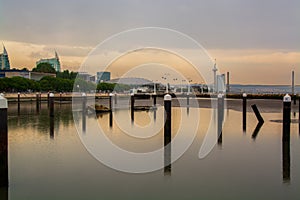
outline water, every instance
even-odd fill
[[[8,110],[9,130],[9,175],[10,185],[8,189],[9,199],[15,200],[22,199],[154,199],[299,199],[300,173],[300,142],[297,122],[291,125],[290,158],[290,167],[287,162],[283,167],[282,148],[282,128],[280,123],[269,121],[282,119],[281,108],[269,109],[270,104],[260,104],[261,100],[256,102],[264,117],[265,122],[256,138],[252,139],[252,134],[256,126],[257,122],[253,112],[247,112],[247,132],[242,131],[240,104],[239,100],[230,100],[225,114],[227,118],[224,125],[222,143],[215,146],[212,152],[201,161],[198,157],[199,150],[206,132],[211,114],[209,106],[203,106],[200,101],[201,108],[190,108],[189,114],[179,108],[173,108],[172,112],[173,120],[173,131],[177,130],[181,121],[192,120],[193,113],[200,113],[200,119],[196,137],[192,145],[176,162],[171,165],[171,172],[164,173],[164,169],[144,174],[132,174],[116,171],[98,162],[85,148],[81,142],[76,130],[71,111],[72,107],[70,104],[56,104],[56,113],[54,121],[53,136],[50,132],[50,121],[48,115],[47,104],[43,104],[38,113],[35,104],[25,103],[21,104],[21,114],[18,115],[16,104],[11,103]],[[147,140],[136,140],[125,134],[113,122],[113,128],[109,128],[109,114],[103,114],[97,118],[87,117],[87,133],[92,124],[99,123],[103,128],[110,139],[121,147],[134,152],[146,152],[160,148],[163,144],[163,130]],[[148,125],[153,112],[135,112],[136,123],[142,126]],[[128,110],[114,111],[114,118],[121,116],[127,116]],[[186,126],[187,137],[193,133],[190,129]],[[158,111],[157,116],[157,124],[162,118]],[[0,194],[5,196],[5,189],[0,189]],[[283,177],[290,169],[290,177]],[[272,103],[281,106],[280,102],[272,101]],[[184,120],[179,117],[182,111]],[[130,117],[123,119],[130,121]]]
[[[230,92],[239,94],[245,92],[249,94],[280,94],[291,93],[292,91],[292,87],[287,85],[230,85]],[[295,86],[295,93],[298,94],[300,93],[300,86]]]

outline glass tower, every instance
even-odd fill
[[[8,54],[4,45],[3,46],[3,52],[4,53],[0,54],[0,70],[10,70],[10,64],[8,56]]]

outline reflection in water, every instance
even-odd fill
[[[283,182],[288,183],[289,183],[291,178],[290,175],[290,133],[286,133],[285,130],[287,129],[283,129],[282,147],[282,170]]]
[[[8,200],[9,199],[8,196],[8,187],[0,187],[0,199],[3,200]],[[2,174],[1,175],[2,177]]]
[[[134,124],[134,108],[131,108],[131,123]]]
[[[283,177],[283,181],[289,183],[291,178],[290,175],[290,142],[288,141],[283,141],[282,144],[282,167],[283,171],[282,173]]]
[[[113,114],[112,110],[110,110],[109,115],[109,126],[112,127],[113,125]]]
[[[36,102],[36,112],[38,115],[40,111],[40,107],[38,99]]]
[[[86,108],[87,101],[87,97],[85,96],[81,97],[83,98],[82,103],[82,132],[85,133],[86,131],[86,120],[87,106]]]
[[[17,107],[18,105],[17,109],[18,111],[18,115],[20,115],[20,102],[18,102]]]
[[[8,185],[8,136],[7,117],[7,109],[0,109],[0,120],[1,118],[0,125],[0,187],[7,187]]]
[[[171,143],[168,144],[170,145],[165,146],[164,149],[164,167],[165,165],[164,170],[164,175],[171,175]]]
[[[222,145],[222,135],[223,129],[222,131],[223,126],[224,116],[224,97],[220,97],[222,98],[218,98],[218,115],[217,113],[218,119],[218,127],[217,131],[218,139],[218,145]]]
[[[13,130],[21,128],[26,128],[30,127],[38,130],[38,132],[49,134],[49,129],[50,119],[48,111],[47,103],[43,104],[43,102],[39,110],[39,115],[36,115],[36,106],[30,102],[22,102],[20,108],[20,114],[18,114],[18,104],[12,104],[14,103],[9,104],[8,115],[11,116],[8,120],[9,120],[10,130]],[[60,109],[55,109],[55,115],[53,118],[54,123],[54,127],[57,131],[61,126],[68,127],[73,122],[72,109],[72,104],[62,104]]]
[[[253,130],[252,139],[254,139],[255,140],[260,130],[264,123],[265,122],[258,122],[258,123],[254,131]]]
[[[53,139],[54,139],[54,117],[49,117],[50,119],[49,118],[50,122],[50,138]]]
[[[185,109],[181,119],[181,109],[172,107],[172,125],[173,137],[182,121],[186,130],[185,136],[190,138],[191,132],[188,120],[193,120],[193,112],[201,112],[201,119],[196,140],[183,156],[171,165],[168,164],[177,147],[166,146],[161,156],[160,162],[165,164],[163,176],[162,170],[151,173],[136,175],[132,175],[124,173],[119,173],[99,163],[89,155],[79,140],[72,118],[72,106],[64,104],[56,107],[53,126],[55,133],[55,141],[49,140],[49,116],[46,101],[40,109],[40,114],[36,116],[35,103],[22,103],[19,118],[17,116],[17,104],[10,103],[9,115],[10,159],[13,164],[10,168],[11,187],[9,193],[10,199],[54,199],[59,196],[63,199],[139,199],[146,197],[153,197],[153,199],[182,199],[185,195],[195,200],[203,195],[203,199],[228,199],[232,198],[231,188],[236,188],[235,197],[239,199],[281,199],[283,195],[296,198],[299,193],[299,182],[295,175],[299,173],[299,168],[293,168],[293,174],[289,174],[291,169],[290,150],[289,143],[282,143],[282,152],[277,151],[278,145],[277,141],[281,140],[281,124],[266,122],[260,132],[260,141],[253,144],[252,139],[240,134],[241,112],[230,110],[230,117],[223,128],[226,143],[221,151],[214,151],[206,159],[200,160],[196,157],[209,124],[211,117],[217,118],[217,112],[212,116],[210,110],[205,108],[201,109],[190,107],[190,114],[188,118]],[[126,134],[115,124],[109,129],[109,113],[99,114],[97,121],[107,134],[108,138],[120,147],[133,152],[148,152],[163,147],[163,130],[146,141],[132,138]],[[115,120],[120,116],[130,125],[130,115],[127,109],[112,113]],[[145,112],[135,112],[135,121],[145,125],[149,120]],[[6,200],[8,195],[7,188],[0,188],[0,199]],[[163,121],[163,112],[157,111],[156,125]],[[282,181],[289,182],[294,173],[295,179],[287,190]],[[298,142],[293,142],[293,150],[299,153],[300,146]],[[90,127],[92,121],[96,121],[91,118],[87,119],[87,131]],[[127,187],[119,192],[115,193],[115,188],[122,188],[125,184]],[[279,113],[271,114],[265,116],[269,118],[277,117]],[[249,124],[257,123],[255,118],[249,118]],[[266,185],[274,190],[270,193],[265,190]],[[271,159],[266,155],[275,155]],[[299,157],[295,157],[295,161],[299,162]],[[221,143],[222,134],[218,139]],[[280,163],[281,168],[275,167]],[[206,187],[195,187],[201,185]],[[46,191],[45,188],[52,188]],[[282,153],[282,158],[278,155]],[[152,188],[150,190],[142,188]]]

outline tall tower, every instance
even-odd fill
[[[59,57],[57,52],[55,50],[55,57],[53,58],[40,59],[40,60],[36,62],[36,66],[41,63],[49,63],[55,70],[55,71],[59,72],[61,71],[61,67]]]
[[[56,57],[55,70],[58,72],[62,71],[61,70],[60,62],[58,54],[56,50],[55,51],[55,59]]]
[[[213,93],[216,93],[217,91],[217,72],[218,70],[216,64],[216,58],[215,61],[214,68],[212,70],[214,74],[214,82]]]
[[[10,64],[7,51],[4,45],[3,46],[3,52],[4,53],[0,54],[0,69],[3,70],[9,70],[10,68]]]

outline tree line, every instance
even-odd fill
[[[97,91],[108,92],[115,91],[120,92],[131,89],[131,87],[127,85],[111,83],[100,83],[96,85],[95,83],[86,81],[80,78],[74,79],[69,79],[56,77],[46,76],[41,79],[41,80],[37,81],[28,79],[22,77],[0,78],[0,91],[3,92],[47,92],[51,91],[56,92],[73,92],[71,91],[81,92],[86,91],[84,92],[99,90]]]
[[[52,66],[48,63],[41,63],[37,65],[37,67],[31,70],[35,72],[40,72],[56,74],[56,77],[48,76],[44,77],[38,81],[28,79],[22,77],[0,78],[0,92],[47,92],[51,91],[56,92],[70,92],[74,91],[79,92],[86,92],[98,90],[104,92],[118,91],[119,92],[130,89],[130,86],[121,84],[109,83],[100,83],[96,85],[95,83],[86,81],[77,77],[78,73],[76,72],[71,72],[68,70],[61,72],[56,72]]]

